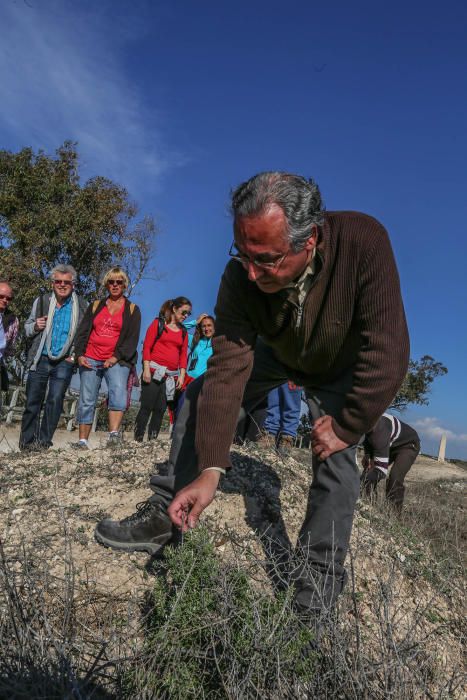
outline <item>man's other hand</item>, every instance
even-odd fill
[[[168,509],[168,513],[173,523],[184,532],[191,528],[195,527],[202,512],[212,501],[216,492],[220,477],[220,473],[216,471],[204,471],[192,483],[178,492]]]
[[[327,459],[332,454],[346,448],[350,445],[338,438],[333,429],[332,424],[332,417],[328,415],[324,415],[314,422],[312,433],[312,442],[311,440],[313,454],[317,456],[320,461]]]

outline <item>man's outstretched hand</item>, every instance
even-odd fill
[[[313,425],[311,445],[313,453],[322,461],[326,459],[332,454],[348,447],[350,445],[338,438],[333,429],[332,424],[332,417],[328,415],[324,415],[315,421]]]
[[[168,509],[168,513],[173,523],[184,532],[191,528],[195,527],[202,512],[212,501],[216,492],[220,477],[220,473],[216,471],[204,471],[194,481],[177,493]]]

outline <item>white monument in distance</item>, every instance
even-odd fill
[[[445,462],[446,444],[446,434],[443,433],[441,437],[438,456],[438,462]]]

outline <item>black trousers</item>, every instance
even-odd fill
[[[148,422],[149,420],[148,437],[149,440],[157,438],[161,427],[163,417],[167,407],[166,389],[166,385],[165,381],[159,382],[152,380],[148,383],[142,382],[140,402],[140,409],[136,417],[134,435],[135,439],[141,441],[143,440]]]
[[[403,504],[405,491],[404,480],[420,451],[420,441],[415,442],[391,448],[390,452],[389,459],[392,464],[386,484],[386,495],[388,499],[394,506],[396,510],[401,511]]]
[[[321,462],[313,458],[313,475],[304,522],[300,531],[295,552],[291,558],[289,577],[295,588],[295,605],[299,612],[317,614],[330,608],[343,588],[346,578],[344,563],[349,544],[355,506],[359,493],[359,474],[356,463],[356,445],[352,445]],[[245,389],[239,420],[263,400],[271,389],[282,384],[289,379],[304,387],[313,420],[323,415],[338,416],[344,404],[345,396],[351,385],[352,377],[351,371],[330,386],[307,386],[305,376],[299,376],[276,359],[271,348],[259,340],[256,345],[253,371]],[[195,449],[197,401],[203,382],[202,376],[187,387],[185,400],[175,425],[167,476],[153,475],[149,481],[154,494],[151,499],[168,507],[175,493],[198,477],[198,460]]]

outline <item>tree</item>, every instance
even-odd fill
[[[448,372],[447,368],[440,362],[428,355],[424,355],[420,360],[409,360],[409,368],[403,383],[390,408],[402,411],[410,404],[427,405],[429,404],[428,396],[432,383],[436,377],[444,375]]]
[[[35,297],[50,287],[48,279],[50,271],[56,264],[64,263],[73,265],[78,273],[77,292],[90,299],[99,294],[101,274],[113,264],[121,264],[129,274],[132,289],[141,279],[148,265],[153,249],[157,231],[153,219],[147,216],[137,221],[138,208],[130,200],[126,189],[106,178],[97,175],[81,185],[79,175],[79,159],[75,143],[67,141],[51,156],[25,148],[17,153],[0,150],[0,275],[10,281],[15,293],[14,310],[22,320],[27,317]],[[19,346],[16,358],[20,365],[24,360],[24,345]]]

